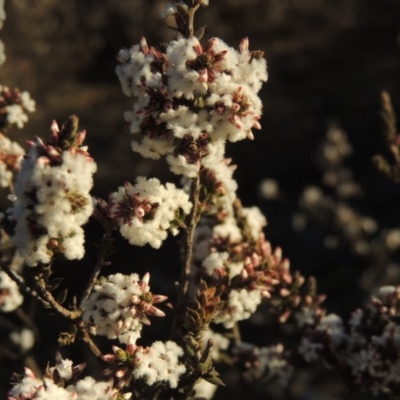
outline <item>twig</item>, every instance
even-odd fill
[[[175,317],[174,319],[172,333],[174,333],[178,327],[183,305],[185,302],[189,286],[189,277],[192,263],[193,247],[193,239],[196,226],[199,219],[198,211],[199,205],[200,179],[200,173],[192,181],[190,198],[193,204],[189,219],[188,228],[186,232],[184,252],[185,256],[184,257],[178,289],[178,296]]]
[[[87,344],[92,352],[97,358],[101,358],[102,354],[100,350],[91,338],[86,326],[82,321],[79,325],[80,330],[82,334],[83,341]]]
[[[75,320],[81,316],[82,312],[81,310],[77,310],[71,311],[65,308],[60,304],[59,304],[53,296],[50,291],[49,291],[38,283],[37,286],[40,292],[41,292],[41,296],[53,307],[58,313],[71,320]]]
[[[104,248],[99,251],[98,256],[97,262],[93,270],[90,278],[87,285],[81,300],[81,302],[85,299],[87,299],[91,293],[99,275],[104,264],[108,253],[108,248]],[[111,233],[110,232],[106,232],[103,237],[103,241],[110,238],[111,237]]]
[[[234,341],[236,345],[240,344],[242,341],[240,329],[238,322],[235,322],[234,327],[233,325],[232,332],[234,337]]]
[[[8,267],[3,264],[0,264],[1,269],[14,281],[22,292],[30,295],[38,300],[46,307],[50,307],[50,304],[45,299],[41,297],[41,295],[34,290],[32,289],[28,286],[11,271]]]

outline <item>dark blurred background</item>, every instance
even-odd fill
[[[324,233],[316,226],[300,233],[292,230],[292,217],[304,187],[322,184],[321,172],[315,161],[319,146],[331,122],[339,124],[347,134],[354,153],[349,162],[355,180],[364,188],[364,196],[351,204],[363,214],[372,216],[382,230],[399,226],[400,192],[374,169],[370,157],[385,150],[379,115],[379,95],[382,90],[390,92],[396,110],[400,112],[400,0],[210,0],[210,6],[197,12],[197,27],[207,24],[205,39],[218,36],[235,48],[245,35],[250,38],[250,48],[264,50],[268,62],[269,80],[260,92],[264,103],[263,130],[255,132],[255,140],[228,145],[228,154],[239,167],[235,175],[239,184],[239,195],[246,206],[257,205],[265,212],[269,221],[266,233],[274,246],[281,245],[293,268],[319,277],[321,291],[329,295],[328,308],[347,317],[351,309],[360,306],[369,295],[359,283],[359,277],[371,262],[351,251],[345,244],[333,251],[324,246]],[[79,116],[81,127],[86,129],[89,148],[98,165],[93,194],[104,197],[127,180],[133,181],[138,174],[157,176],[164,180],[172,178],[165,163],[144,160],[130,150],[130,138],[126,131],[122,113],[130,107],[131,100],[122,94],[115,71],[117,52],[138,42],[142,35],[153,45],[172,38],[172,33],[159,15],[167,2],[155,0],[6,0],[6,21],[0,35],[5,44],[7,60],[0,70],[0,83],[29,91],[38,106],[24,130],[9,130],[10,137],[21,142],[35,135],[47,137],[52,118],[62,123],[72,112]],[[179,253],[173,240],[168,240],[161,252],[132,248],[121,240],[122,250],[114,258],[114,266],[120,270],[151,271],[156,292],[173,294],[172,282],[178,275]],[[88,224],[88,255],[83,262],[63,266],[72,272],[65,282],[79,292],[95,256],[92,244],[100,235],[96,222]],[[328,399],[335,391],[342,395],[341,389],[329,390],[331,380],[315,382],[317,388],[322,385],[325,394],[306,387],[318,379],[301,374],[302,389],[270,398],[305,399]],[[53,357],[57,333],[49,326],[37,348],[43,354],[38,361],[41,367]],[[283,195],[276,202],[260,196],[259,183],[266,178],[276,179]],[[4,386],[11,368],[0,366],[0,375]],[[48,317],[38,316],[38,323],[49,323]],[[224,398],[233,394],[225,389],[218,398]],[[254,331],[245,329],[250,341]],[[282,340],[278,337],[268,338],[271,343]],[[157,320],[155,331],[162,326]]]

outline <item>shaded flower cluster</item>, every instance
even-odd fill
[[[232,352],[236,366],[242,371],[244,379],[250,383],[253,383],[260,380],[273,380],[282,386],[286,386],[292,374],[293,369],[287,360],[287,354],[285,354],[283,345],[279,344],[272,346],[260,348],[248,343],[242,342],[233,347]]]
[[[364,310],[360,309],[354,311],[348,322],[350,328],[346,331],[341,318],[334,314],[330,314],[322,318],[307,332],[300,345],[299,350],[307,361],[311,361],[321,358],[348,377],[352,384],[358,386],[361,391],[370,391],[376,395],[384,393],[389,394],[397,394],[400,382],[400,329],[398,323],[398,312],[400,308],[400,287],[387,286],[380,289],[377,297],[372,299],[372,305]]]
[[[118,400],[129,399],[132,393],[121,394],[118,390],[113,387],[113,381],[105,382],[97,381],[89,376],[77,381],[77,378],[85,367],[85,364],[73,366],[72,361],[60,359],[55,367],[48,367],[45,375],[43,379],[38,378],[29,368],[25,368],[24,376],[17,378],[17,382],[8,394],[8,400],[74,400]]]

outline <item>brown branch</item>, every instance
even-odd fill
[[[105,247],[101,249],[100,250],[98,254],[97,262],[92,272],[92,273],[85,290],[81,299],[81,303],[84,299],[87,299],[91,293],[103,266],[105,265],[105,260],[108,254],[109,250],[109,249]],[[112,236],[110,232],[106,232],[103,237],[103,241],[108,239]]]
[[[0,264],[1,269],[15,282],[21,291],[22,293],[26,293],[39,300],[45,307],[49,307],[50,305],[41,295],[34,290],[32,289],[28,286],[11,271],[8,266],[3,265],[5,264]]]
[[[100,350],[97,346],[93,341],[90,335],[86,326],[83,322],[80,322],[79,327],[82,334],[82,338],[84,342],[88,345],[93,354],[98,358],[101,358],[102,354]]]
[[[71,320],[75,320],[81,316],[82,312],[81,310],[75,310],[71,311],[65,308],[60,304],[59,304],[53,296],[51,292],[47,290],[44,286],[39,283],[38,282],[37,287],[40,292],[41,296],[53,307],[55,311],[67,318]]]
[[[194,35],[194,16],[196,12],[200,6],[200,4],[197,4],[192,7],[190,7],[188,11],[187,28],[187,38],[192,38]]]
[[[180,315],[182,311],[182,308],[186,300],[189,284],[189,276],[191,271],[193,251],[193,242],[194,234],[199,218],[199,205],[200,183],[200,172],[192,181],[190,197],[192,204],[192,208],[189,217],[188,227],[186,233],[184,248],[184,257],[178,289],[178,296],[175,316],[172,333],[175,331],[180,320]]]

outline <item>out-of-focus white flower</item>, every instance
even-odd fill
[[[0,311],[9,312],[13,311],[19,307],[23,302],[23,297],[21,294],[17,285],[4,271],[0,271]]]
[[[35,337],[33,331],[29,329],[26,328],[19,331],[14,331],[9,334],[10,339],[16,346],[20,347],[23,351],[27,351],[30,350],[33,346],[35,342]]]
[[[18,104],[14,104],[6,107],[7,117],[7,121],[9,125],[11,125],[15,124],[18,128],[22,128],[27,121],[28,121],[28,117],[25,113],[23,108],[19,105]]]

